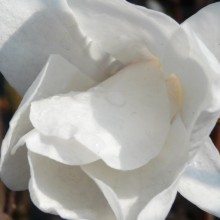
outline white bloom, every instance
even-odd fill
[[[163,14],[130,4],[123,0],[45,0],[0,0],[0,70],[14,87],[22,94],[26,93],[20,106],[11,121],[9,130],[3,142],[1,160],[1,177],[8,187],[15,190],[29,189],[32,200],[43,211],[58,214],[66,219],[145,220],[159,220],[165,218],[174,200],[177,191],[201,208],[220,217],[220,156],[208,137],[220,113],[220,30],[218,24],[220,17],[220,4],[214,4],[205,8],[181,25]]]

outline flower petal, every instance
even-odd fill
[[[175,182],[166,189],[153,198],[148,204],[141,212],[139,215],[137,220],[164,220],[166,215],[168,214],[173,203],[176,197],[177,192],[178,178]],[[157,210],[159,211],[155,211],[155,209]]]
[[[125,1],[111,0],[101,1],[103,0],[95,0],[91,1],[87,0],[83,1],[79,0],[67,0],[67,1],[83,32],[108,52],[125,64],[137,61],[149,59],[152,55],[159,56],[163,51],[167,41],[175,30],[180,26],[172,19],[164,14],[141,7],[136,6]]]
[[[219,51],[220,40],[219,42],[220,36],[219,24],[220,16],[220,3],[214,3],[216,4],[211,4],[207,6],[202,9],[197,13],[188,19],[181,25],[187,33],[191,35],[192,38],[199,38],[212,53],[220,63],[220,49]]]
[[[198,59],[197,60],[191,55],[190,44],[189,40],[183,30],[179,29],[172,37],[167,44],[166,52],[163,56],[163,58],[161,61],[164,72],[167,77],[172,73],[176,75],[181,83],[181,86],[183,90],[184,101],[183,106],[181,113],[182,118],[185,125],[188,130],[190,130],[194,122],[198,116],[200,112],[199,112],[205,100],[208,89],[207,83],[208,81],[206,74]]]
[[[25,140],[27,148],[31,151],[38,154],[55,160],[61,163],[69,165],[80,165],[93,162],[99,159],[97,156],[75,140],[73,139],[67,140],[59,138],[60,137],[45,136],[39,133],[35,130],[32,130],[30,136],[29,134]]]
[[[158,68],[150,63],[145,62],[132,65],[127,67],[99,85],[83,93],[71,93],[60,96],[55,96],[51,98],[32,103],[30,119],[34,127],[40,132],[45,135],[56,136],[66,139],[74,138],[105,161],[108,165],[117,169],[124,169],[122,170],[134,169],[145,164],[157,155],[163,147],[169,131],[170,125],[170,109],[166,86],[162,74]]]
[[[94,43],[89,40],[81,33],[72,13],[65,1],[53,0],[44,1],[38,0],[22,0],[18,1],[8,0],[0,0],[0,29],[1,33],[0,44],[0,70],[10,83],[23,95],[39,73],[46,62],[50,54],[59,54],[77,66],[81,70],[96,80],[101,81],[120,67],[120,63],[111,56],[103,51]]]
[[[207,91],[205,94],[205,101],[195,122],[193,126],[192,131],[191,144],[195,152],[198,147],[207,139],[217,120],[220,114],[220,76],[219,78],[220,70],[220,53],[219,46],[220,32],[218,26],[218,21],[220,18],[220,3],[209,5],[187,20],[181,25],[182,28],[188,36],[191,50],[191,57],[200,65],[203,70],[201,73],[205,74],[207,79]],[[198,80],[195,81],[198,83]]]
[[[189,34],[183,25],[171,39],[171,40],[167,46],[167,52],[161,62],[164,68],[165,74],[169,75],[172,70],[180,80],[184,96],[184,102],[181,114],[184,123],[187,129],[191,133],[190,142],[191,148],[190,153],[192,157],[200,146],[209,135],[215,124],[220,113],[220,81],[219,74],[220,64],[210,51],[206,47],[202,41]],[[173,61],[175,56],[175,62]]]
[[[110,207],[101,192],[93,181],[83,172],[79,166],[68,166],[37,154],[29,152],[28,156],[31,170],[31,178],[29,188],[31,198],[35,205],[42,210],[42,211],[60,215],[62,218],[79,220],[84,219],[99,219],[114,220],[115,217]]]
[[[155,202],[150,202],[153,198],[171,186],[181,173],[187,160],[188,154],[188,137],[184,126],[178,117],[173,123],[166,145],[163,149],[159,156],[158,156],[143,167],[130,171],[121,171],[113,169],[105,165],[103,162],[99,161],[86,165],[82,166],[82,168],[99,186],[108,200],[118,219],[125,220],[131,220],[138,219],[139,214],[149,203],[154,212],[160,212],[157,207]],[[170,202],[166,205],[169,207],[163,207],[163,213],[166,214],[165,208],[167,211],[170,207]],[[145,219],[149,219],[148,214]],[[147,213],[143,213],[142,216]]]
[[[188,166],[180,180],[179,188],[178,190],[183,196],[196,205],[202,209],[216,216],[220,217],[220,210],[219,206],[220,202],[220,159],[219,153],[214,145],[210,139],[207,139],[206,141],[190,164]]]
[[[43,98],[56,94],[56,92],[60,93],[64,92],[68,92],[72,90],[84,90],[89,88],[95,84],[95,82],[79,72],[75,67],[66,61],[62,57],[55,55],[51,56],[46,65],[35,81],[29,89],[25,95],[18,109],[11,120],[9,129],[4,139],[2,144],[1,163],[1,177],[7,186],[12,189],[17,190],[23,190],[27,188],[27,184],[29,179],[29,170],[28,166],[26,149],[24,146],[19,148],[14,155],[11,155],[11,151],[13,147],[19,140],[23,136],[33,128],[29,120],[30,104],[33,100],[37,100]]]

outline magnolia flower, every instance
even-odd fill
[[[220,157],[209,137],[220,112],[220,32],[218,23],[220,19],[220,3],[208,6],[180,25],[164,14],[133,5],[123,0],[45,0],[0,0],[0,70],[8,80],[24,97],[10,124],[10,127],[2,145],[1,164],[1,178],[10,189],[17,190],[29,189],[32,200],[37,207],[46,212],[57,214],[67,219],[144,220],[159,220],[165,218],[174,200],[177,191],[200,208],[220,217]]]

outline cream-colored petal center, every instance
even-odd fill
[[[171,74],[166,80],[167,89],[170,100],[171,106],[171,118],[172,118],[179,112],[180,112],[183,106],[184,99],[184,95],[183,90],[180,79],[174,74]]]

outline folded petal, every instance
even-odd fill
[[[138,220],[164,220],[166,215],[168,214],[173,203],[176,197],[177,192],[178,178],[175,182],[166,189],[153,198],[148,204],[141,212],[138,217]]]
[[[219,153],[214,145],[210,139],[207,139],[195,157],[192,161],[188,166],[180,180],[178,190],[183,196],[196,205],[202,209],[216,216],[220,217],[220,206],[219,208],[220,200],[220,158]]]
[[[219,44],[220,34],[218,21],[220,18],[220,4],[216,3],[208,6],[203,9],[184,22],[181,26],[184,31],[188,37],[191,50],[191,56],[196,62],[200,64],[206,76],[207,80],[207,91],[205,94],[205,101],[195,122],[193,126],[192,131],[191,144],[194,150],[198,148],[207,139],[217,120],[220,114],[220,76],[219,78],[220,70],[220,55]]]
[[[151,55],[158,56],[161,60],[162,65],[167,76],[173,73],[180,79],[184,92],[184,103],[182,113],[183,120],[188,130],[196,134],[192,136],[192,145],[196,146],[198,141],[204,139],[201,137],[207,137],[211,130],[217,117],[213,109],[220,109],[219,104],[214,104],[214,100],[219,103],[219,92],[212,91],[215,86],[219,91],[220,85],[216,72],[217,69],[219,74],[219,62],[213,61],[213,55],[205,51],[198,45],[193,43],[193,37],[192,33],[194,28],[190,26],[190,21],[194,19],[194,25],[197,26],[196,30],[200,30],[200,25],[197,25],[197,20],[193,18],[182,25],[181,28],[174,22],[162,14],[131,5],[125,1],[104,1],[99,0],[93,1],[73,1],[69,0],[68,2],[77,20],[84,32],[88,34],[93,40],[99,42],[100,45],[124,63],[143,59],[150,59]],[[217,17],[218,9],[213,10],[214,15],[211,15],[212,11],[210,6],[198,17],[207,29],[210,21],[213,25],[218,21]],[[218,26],[216,25],[213,38],[212,31],[208,31],[204,36],[210,36],[210,39],[214,39],[215,46],[218,39]],[[205,20],[209,13],[211,18],[205,23]],[[207,119],[205,124],[200,122],[204,121],[204,117]],[[94,29],[96,25],[100,28]],[[192,32],[188,33],[187,28]],[[87,19],[91,17],[94,19]],[[120,39],[118,36],[120,32]],[[104,24],[101,23],[105,20]]]
[[[132,62],[149,59],[152,55],[159,56],[163,53],[166,42],[172,34],[179,26],[174,20],[164,14],[131,4],[126,1],[110,0],[105,1],[99,0],[90,1],[88,0],[84,1],[78,0],[66,0],[72,10],[73,13],[83,32],[108,52],[125,64]]]
[[[219,52],[218,48],[220,32],[218,26],[220,3],[214,4],[206,7],[181,24],[181,28],[174,34],[164,55],[164,61],[161,62],[165,68],[166,72],[174,71],[181,81],[184,90],[185,100],[184,108],[182,113],[184,122],[186,126],[189,130],[193,130],[193,134],[191,138],[191,143],[196,149],[203,142],[204,138],[207,138],[211,131],[219,114],[220,104],[220,81],[219,77],[220,71]],[[175,58],[175,62],[173,62],[174,56]]]
[[[108,165],[117,169],[124,169],[122,170],[134,169],[145,164],[157,155],[163,147],[169,131],[170,125],[170,108],[165,81],[158,67],[146,62],[132,65],[127,67],[99,85],[83,93],[71,93],[42,100],[32,103],[30,119],[34,127],[42,134],[52,136],[56,136],[66,139],[74,138],[105,161]]]
[[[70,166],[62,164],[43,156],[30,152],[28,154],[31,171],[31,178],[29,188],[31,198],[35,205],[42,210],[42,211],[60,215],[62,218],[79,220],[84,219],[99,219],[114,220],[115,217],[109,205],[101,192],[92,179],[91,179],[83,172],[79,166]]]
[[[209,135],[215,124],[220,113],[220,81],[219,74],[220,64],[211,52],[200,39],[189,33],[183,24],[179,30],[174,34],[167,46],[167,51],[164,55],[164,57],[161,61],[165,74],[168,75],[172,72],[179,78],[184,94],[184,100],[183,107],[181,114],[184,124],[191,135],[190,140],[191,149],[190,153],[193,157],[199,147]],[[173,61],[175,56],[175,62]]]
[[[46,62],[50,54],[59,54],[77,66],[84,72],[92,77],[96,80],[103,80],[107,76],[115,71],[121,64],[108,54],[104,52],[82,34],[76,21],[65,0],[64,1],[54,0],[43,1],[39,0],[22,0],[18,1],[8,0],[0,0],[0,29],[1,33],[0,44],[0,70],[10,83],[23,95],[34,80]]]
[[[216,4],[211,4],[205,7],[188,19],[181,25],[184,29],[186,31],[190,34],[192,38],[194,37],[199,38],[212,53],[220,63],[220,55],[219,44],[220,32],[219,28],[220,12],[219,14],[220,8],[220,3],[214,3]]]
[[[119,220],[131,220],[138,219],[138,215],[140,214],[140,219],[152,220],[151,216],[152,212],[160,212],[164,214],[163,219],[164,219],[171,205],[175,191],[175,187],[172,193],[171,198],[162,210],[158,210],[160,203],[152,200],[154,198],[162,198],[158,194],[165,190],[168,190],[178,177],[182,171],[185,163],[186,163],[188,155],[188,139],[185,128],[180,119],[178,117],[173,123],[166,145],[161,152],[160,155],[151,161],[146,165],[140,168],[130,171],[121,171],[110,168],[100,161],[95,162],[87,165],[83,165],[82,168],[98,185],[103,192]],[[144,209],[148,210],[147,205],[149,204],[151,208],[151,213],[146,213]]]
[[[172,73],[176,75],[180,81],[183,91],[184,97],[184,101],[181,113],[182,118],[185,125],[188,130],[190,130],[192,126],[199,114],[202,106],[205,101],[208,88],[207,84],[208,80],[205,72],[199,60],[195,60],[195,57],[191,56],[190,42],[186,35],[184,31],[180,28],[172,37],[166,46],[166,50],[161,61],[164,73],[167,77]]]
[[[81,91],[85,90],[89,88],[95,84],[95,82],[86,76],[80,73],[78,69],[66,61],[61,57],[56,55],[52,55],[48,61],[44,68],[37,78],[28,91],[25,95],[18,109],[11,120],[9,129],[4,139],[2,144],[1,163],[1,177],[7,186],[15,190],[22,190],[27,188],[27,184],[29,179],[29,165],[28,167],[26,148],[22,147],[18,147],[16,153],[11,156],[11,151],[13,147],[19,140],[23,136],[33,128],[29,120],[30,104],[32,101],[47,97],[53,95],[57,93],[68,92],[72,90]],[[23,145],[24,141],[19,144]]]
[[[74,139],[67,140],[57,137],[49,136],[45,136],[37,132],[36,130],[32,130],[29,135],[25,138],[25,142],[28,149],[33,152],[38,154],[55,160],[61,163],[69,165],[80,165],[90,163],[95,161],[99,159],[95,154],[90,151],[81,144]]]

